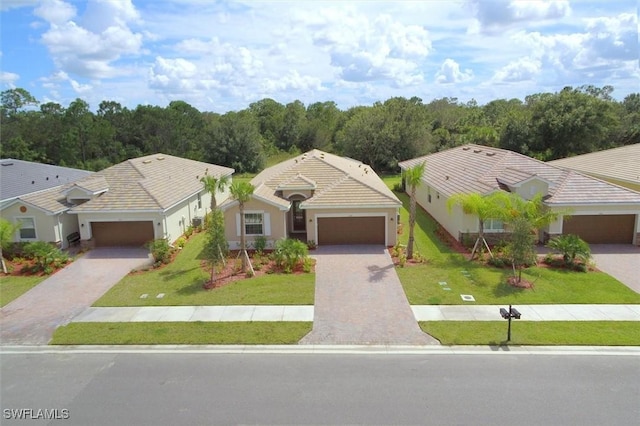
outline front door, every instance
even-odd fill
[[[300,208],[300,205],[303,200],[294,200],[292,206],[292,210],[293,232],[306,232],[306,211]]]

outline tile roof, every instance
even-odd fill
[[[28,194],[45,190],[63,185],[91,175],[90,171],[69,168],[14,159],[0,159],[0,201],[10,200]]]
[[[552,161],[546,163],[555,166],[570,169],[602,178],[612,178],[617,180],[631,183],[640,186],[640,143],[576,156]]]
[[[476,193],[485,194],[502,188],[502,184],[515,185],[534,176],[549,182],[549,197],[544,200],[548,204],[594,204],[625,203],[640,204],[640,193],[575,172],[563,169],[555,166],[511,151],[472,144],[468,144],[447,150],[401,162],[399,167],[406,169],[426,161],[426,166],[423,181],[447,196],[457,193]]]
[[[301,208],[370,207],[397,207],[402,203],[369,166],[358,161],[317,150],[312,150],[294,158],[285,161],[264,170],[250,182],[257,187],[263,184],[261,193],[271,192],[271,196],[287,203],[284,199],[277,194],[278,190],[296,183],[307,185],[315,184],[315,189],[313,195],[301,204]]]
[[[163,154],[154,154],[125,161],[96,173],[90,178],[76,182],[77,187],[93,187],[100,186],[97,178],[103,178],[108,185],[108,190],[94,199],[73,208],[71,212],[104,212],[154,210],[166,210],[188,197],[203,190],[203,185],[200,179],[207,174],[218,177],[224,175],[231,175],[234,170],[229,168],[206,163]]]

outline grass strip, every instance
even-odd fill
[[[263,344],[267,345],[294,344],[311,331],[313,322],[139,322],[137,323],[71,323],[56,330],[50,345],[124,345],[181,344],[188,345],[211,344]]]
[[[180,306],[225,305],[312,305],[314,301],[315,274],[270,274],[239,281],[208,291],[203,289],[203,285],[209,278],[209,273],[201,267],[206,236],[204,232],[192,237],[172,263],[161,268],[127,275],[93,305],[98,307],[113,306]],[[158,299],[157,295],[162,293],[164,297]],[[144,299],[140,296],[144,294],[148,294]]]
[[[31,289],[48,277],[49,276],[2,276],[0,280],[0,307],[3,307]]]
[[[516,320],[512,322],[511,340],[507,343],[514,345],[580,345],[613,346],[640,346],[640,321],[574,321],[520,322]],[[424,331],[440,341],[443,345],[497,345],[506,344],[508,321],[497,322],[461,321],[432,321],[418,323]]]

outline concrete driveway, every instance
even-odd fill
[[[311,254],[317,259],[314,317],[313,330],[299,342],[302,344],[379,344],[412,345],[440,344],[437,340],[422,332],[417,323],[403,290],[390,256],[384,246],[353,245],[355,246],[329,246],[321,247]]]
[[[592,255],[598,269],[614,277],[636,292],[640,294],[640,247],[627,244],[623,245],[609,244],[594,244],[590,246]]]
[[[66,324],[74,317],[82,312],[133,269],[152,262],[148,250],[137,248],[127,248],[105,247],[92,250],[4,307],[0,309],[0,343],[4,345],[17,344],[47,344],[58,326]]]

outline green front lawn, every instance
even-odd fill
[[[127,345],[132,344],[149,345],[172,344],[178,345],[223,344],[270,344],[295,344],[312,330],[312,322],[156,322],[152,323],[71,323],[56,330],[50,344],[57,345]]]
[[[534,283],[534,289],[519,289],[506,284],[506,278],[512,273],[511,269],[500,269],[475,262],[469,262],[442,242],[436,234],[437,224],[418,206],[415,233],[415,249],[427,259],[426,264],[396,269],[410,304],[467,304],[461,300],[460,294],[472,295],[478,304],[633,304],[640,303],[640,296],[614,278],[604,273],[598,272],[583,273],[564,270],[535,267],[526,269],[523,273],[524,278]],[[404,230],[400,236],[400,243],[406,246],[408,239],[408,197],[401,193],[399,197],[405,205],[401,210],[401,221]]]
[[[514,345],[586,345],[619,346],[640,346],[640,322],[634,321],[570,321],[548,322],[520,322],[516,320],[512,322],[511,339],[508,343]],[[439,340],[443,345],[498,345],[507,343],[507,321],[498,322],[466,321],[431,321],[419,323],[422,330]]]
[[[34,287],[48,277],[46,276],[2,276],[0,279],[0,307],[3,307],[29,290]]]
[[[192,237],[172,263],[159,269],[130,274],[113,287],[92,306],[129,306],[230,305],[312,305],[314,301],[315,274],[270,274],[239,281],[211,290],[204,290],[203,285],[209,278],[208,272],[201,268],[202,254],[206,236],[203,232]],[[164,293],[164,297],[157,298],[160,293]],[[147,294],[147,298],[141,298],[142,294]]]

